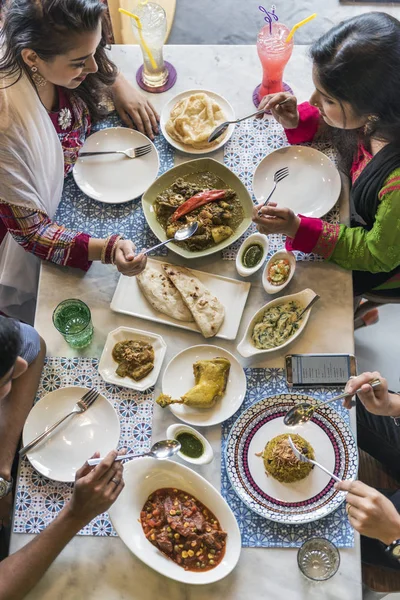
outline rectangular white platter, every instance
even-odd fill
[[[249,292],[251,284],[233,279],[192,269],[189,270],[215,295],[225,308],[225,319],[219,331],[215,337],[230,340],[236,339],[240,323]],[[179,321],[155,310],[148,302],[139,287],[135,277],[128,277],[121,275],[110,306],[113,311],[153,321],[170,325],[184,329],[201,333],[195,323]],[[148,264],[156,268],[160,268],[161,263],[166,261],[157,261],[149,258]]]

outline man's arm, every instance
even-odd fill
[[[40,338],[40,350],[38,355],[25,372],[19,377],[13,381],[10,394],[0,402],[0,438],[1,442],[0,463],[0,476],[8,480],[11,478],[11,468],[25,422],[32,407],[42,371],[46,350],[45,342]]]
[[[114,462],[117,455],[117,451],[111,451],[100,464],[93,468],[89,467],[86,463],[77,473],[72,499],[49,526],[23,548],[0,563],[0,600],[22,600],[31,589],[38,582],[61,551],[79,530],[97,515],[107,510],[116,499],[124,487],[123,476],[123,467],[121,462]]]

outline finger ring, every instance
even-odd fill
[[[351,506],[350,504],[346,504],[346,512],[349,516],[349,513]]]
[[[112,478],[111,481],[115,483],[117,485],[121,484],[120,483],[120,480],[119,480],[116,478]]]

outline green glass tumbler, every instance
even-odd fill
[[[57,330],[61,333],[68,344],[73,348],[79,349],[84,348],[90,344],[93,338],[93,327],[91,319],[91,313],[89,308],[85,303],[78,299],[68,299],[61,302],[56,308],[53,313],[53,323]]]

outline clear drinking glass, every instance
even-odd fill
[[[263,79],[259,91],[259,102],[266,95],[283,91],[283,74],[285,67],[291,56],[293,48],[293,37],[287,44],[285,40],[291,32],[283,23],[271,23],[271,33],[269,24],[263,27],[258,34],[257,39],[257,50],[262,65],[263,73]]]
[[[152,2],[148,2],[145,4],[139,4],[135,7],[134,12],[140,19],[142,26],[141,31],[134,19],[131,20],[134,34],[141,48],[143,56],[143,73],[142,75],[144,84],[150,87],[161,87],[166,83],[168,76],[168,71],[164,63],[163,54],[163,48],[166,35],[167,27],[166,13],[162,7],[156,3]],[[148,51],[150,51],[154,62],[150,59]]]
[[[306,541],[299,550],[297,558],[299,568],[305,577],[313,581],[324,581],[329,579],[335,575],[340,565],[340,555],[338,550],[335,545],[325,538],[313,537]]]
[[[56,308],[53,313],[53,323],[56,328],[63,336],[69,345],[74,348],[83,348],[89,345],[93,338],[93,327],[91,319],[91,313],[89,308],[85,303],[78,299],[68,299],[61,302]]]

